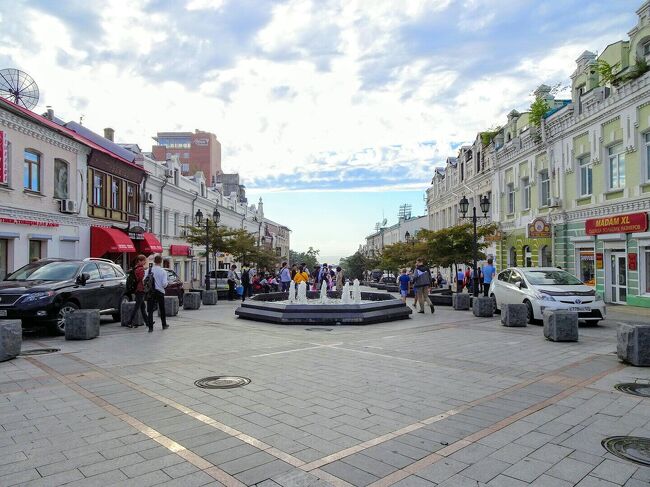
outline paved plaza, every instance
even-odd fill
[[[339,485],[460,486],[649,486],[650,469],[607,454],[600,442],[609,435],[650,436],[650,400],[621,393],[613,388],[615,383],[650,379],[650,370],[621,365],[615,355],[617,319],[642,319],[630,313],[611,312],[613,318],[596,327],[581,327],[579,343],[554,343],[544,340],[541,327],[504,328],[498,318],[478,319],[468,312],[439,307],[434,315],[415,314],[409,320],[364,327],[323,327],[271,325],[235,319],[233,303],[222,302],[169,319],[170,329],[149,334],[142,328],[133,330],[105,322],[100,339],[72,342],[56,337],[26,338],[22,349],[54,347],[61,351],[47,355],[23,356],[0,365],[0,486],[161,485],[191,486],[210,485],[311,486]],[[250,377],[252,383],[235,389],[202,389],[193,385],[197,379],[218,375]]]

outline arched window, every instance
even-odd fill
[[[511,247],[509,251],[508,260],[508,265],[511,266],[517,266],[517,253],[515,247]]]
[[[24,154],[23,178],[24,184],[24,189],[29,191],[40,192],[41,190],[41,173],[40,169],[41,165],[41,154],[32,149],[25,149]]]
[[[522,252],[523,252],[524,261],[523,263],[525,267],[532,267],[532,254],[529,246],[523,246]]]
[[[69,164],[65,161],[61,159],[54,159],[54,198],[61,199],[68,199],[69,195]]]
[[[540,253],[540,263],[542,267],[548,267],[552,266],[552,258],[549,246],[547,245],[546,245],[541,248]]]

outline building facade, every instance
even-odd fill
[[[214,184],[216,175],[221,173],[221,144],[214,133],[197,130],[193,132],[158,132],[155,138],[156,144],[152,146],[153,160],[164,161],[177,157],[180,163],[182,175],[189,176],[201,171],[204,175],[210,187]]]
[[[365,244],[360,250],[367,256],[372,257],[378,257],[385,247],[400,242],[406,242],[411,238],[415,238],[420,230],[428,228],[428,215],[416,217],[400,218],[396,224],[389,226],[380,227],[373,233],[367,236]]]

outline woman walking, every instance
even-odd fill
[[[336,269],[336,291],[340,291],[339,292],[343,290],[344,280],[344,274],[342,269],[339,265]]]
[[[144,267],[147,257],[141,254],[136,259],[134,271],[135,279],[135,305],[130,317],[125,326],[131,328],[136,327],[141,325],[135,323],[136,316],[139,310],[141,312],[143,323],[148,323],[145,305],[145,295],[143,282],[145,273]]]

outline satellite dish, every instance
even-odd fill
[[[387,222],[387,220],[385,217],[384,220],[382,222],[382,226],[386,226]]]
[[[25,72],[11,68],[0,70],[0,97],[7,99],[16,104],[31,110],[37,105],[39,98],[39,90],[37,85],[33,78]]]

